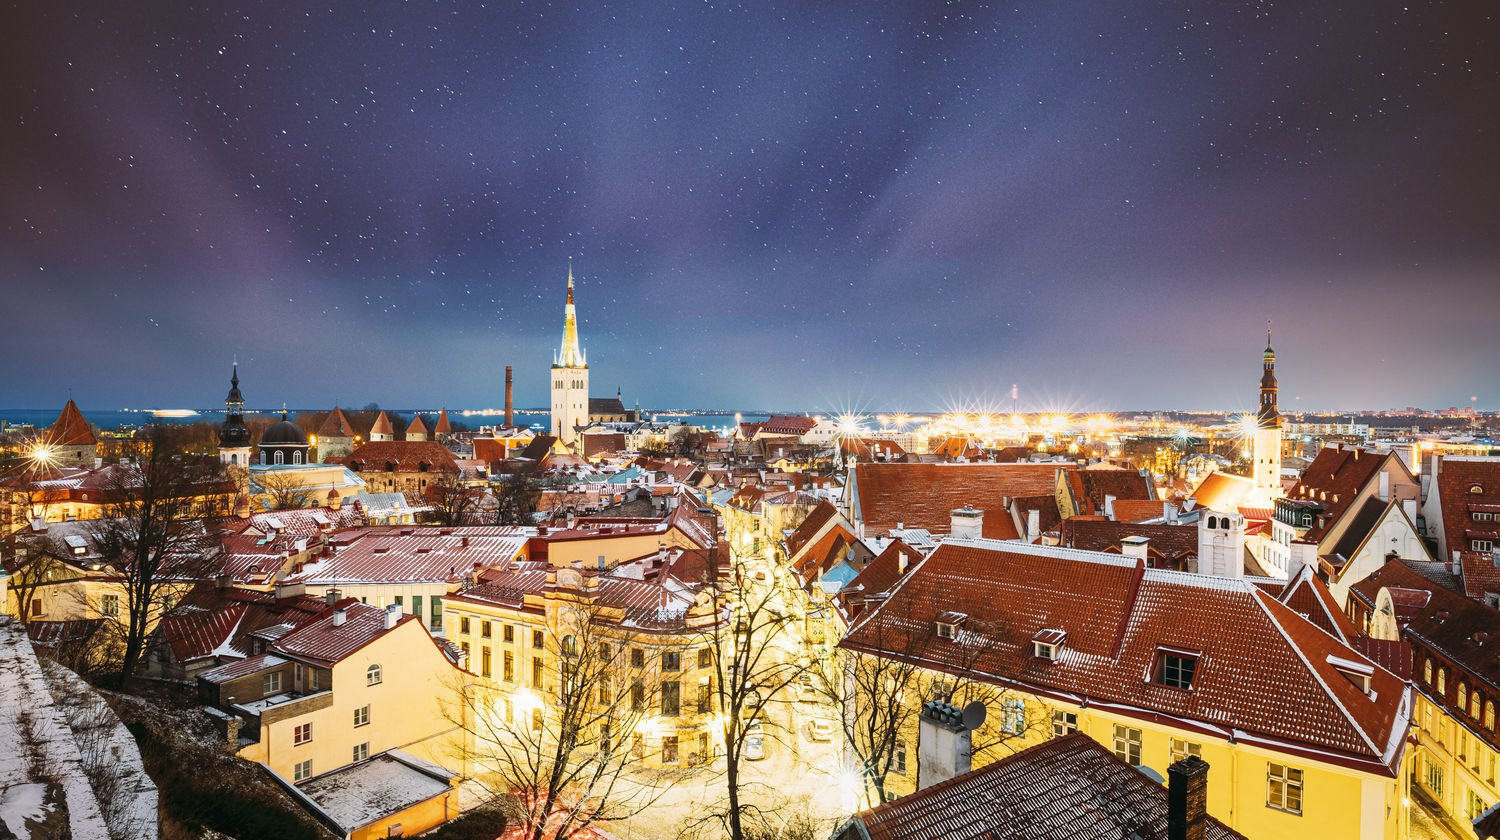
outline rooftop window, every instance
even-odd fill
[[[1159,648],[1153,681],[1161,685],[1182,690],[1191,689],[1198,663],[1198,654],[1193,652],[1163,648]]]

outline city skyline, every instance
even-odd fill
[[[1071,3],[1028,12],[979,9],[582,9],[544,7],[307,11],[265,5],[162,19],[115,6],[11,8],[10,30],[26,34],[6,61],[19,113],[0,133],[16,175],[0,188],[0,269],[12,313],[0,346],[16,362],[0,375],[0,403],[26,407],[128,405],[210,407],[236,356],[257,403],[499,406],[506,364],[516,369],[516,405],[544,406],[549,358],[559,342],[569,259],[595,392],[672,408],[755,406],[819,411],[1009,407],[1013,382],[1024,410],[1253,409],[1261,330],[1272,320],[1285,409],[1500,407],[1499,342],[1487,319],[1500,299],[1495,97],[1500,90],[1492,11],[1457,4],[1363,7],[1242,3],[1177,14],[1136,2],[1120,8]]]

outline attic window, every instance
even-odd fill
[[[1160,685],[1183,690],[1191,689],[1198,665],[1199,654],[1191,651],[1163,647],[1158,649],[1158,654],[1153,676],[1153,681]]]
[[[955,639],[958,631],[967,618],[967,614],[951,611],[947,611],[938,615],[936,619],[938,638],[949,639]]]
[[[1370,664],[1352,661],[1331,654],[1327,656],[1326,661],[1363,693],[1370,695],[1372,690],[1371,685],[1374,669]]]
[[[1468,493],[1477,495],[1484,493],[1484,487],[1480,484],[1471,484],[1468,489]]]
[[[1055,661],[1066,639],[1066,631],[1054,629],[1042,629],[1033,638],[1033,656],[1039,659]]]

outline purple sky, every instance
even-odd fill
[[[0,64],[8,95],[0,141],[0,271],[4,292],[0,406],[61,406],[70,386],[81,406],[217,405],[236,354],[252,405],[498,406],[506,363],[516,367],[518,406],[543,405],[571,256],[594,390],[653,407],[922,410],[983,404],[1006,408],[1015,382],[1023,409],[1251,408],[1265,321],[1273,319],[1286,407],[1500,406],[1500,32],[1493,3],[1299,3],[1051,2],[1020,11],[934,3],[744,4],[342,3],[314,11],[277,3],[16,3],[0,14],[10,44]]]

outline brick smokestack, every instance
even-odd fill
[[[513,397],[512,366],[506,366],[505,373],[505,405],[504,422],[507,427],[513,426]]]
[[[1205,840],[1207,835],[1206,790],[1208,763],[1196,756],[1189,756],[1168,767],[1168,840]]]

